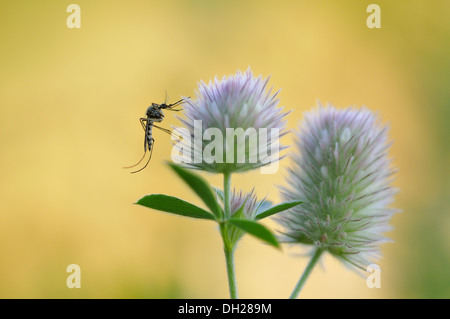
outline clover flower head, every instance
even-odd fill
[[[286,242],[313,245],[332,254],[353,268],[365,270],[366,266],[381,257],[380,244],[389,240],[382,235],[390,229],[389,222],[392,216],[397,210],[389,207],[397,190],[390,186],[394,172],[387,154],[390,145],[387,134],[388,126],[381,125],[376,115],[366,108],[350,108],[339,110],[332,106],[323,107],[319,105],[318,109],[306,114],[296,140],[296,152],[292,155],[293,165],[288,171],[287,186],[280,189],[285,200],[303,200],[304,203],[280,214],[277,221],[285,228],[282,237]]]
[[[244,193],[242,190],[238,191],[235,189],[231,192],[230,201],[230,212],[231,216],[227,216],[226,218],[240,219],[249,220],[255,221],[258,214],[268,209],[272,204],[272,203],[264,198],[262,200],[258,200],[258,199],[253,188],[249,193]],[[228,228],[230,243],[232,247],[235,247],[237,243],[242,237],[245,233],[240,229],[233,227]],[[220,198],[223,199],[223,195],[220,191]]]
[[[270,163],[275,160],[271,153],[272,148],[283,149],[278,143],[278,138],[285,134],[285,119],[286,113],[278,105],[277,92],[273,94],[266,89],[269,78],[254,77],[250,68],[245,72],[238,71],[235,75],[224,77],[220,80],[216,78],[208,84],[202,81],[198,85],[197,95],[196,99],[186,99],[183,109],[184,117],[178,118],[183,124],[184,133],[180,133],[183,138],[183,147],[191,150],[188,156],[179,156],[177,162],[186,164],[188,168],[193,168],[218,173],[227,173],[248,171]],[[196,122],[201,124],[201,131],[209,137],[198,142],[192,139],[199,139],[196,133]],[[213,141],[217,143],[212,151],[210,146]],[[212,128],[208,134],[205,132]]]

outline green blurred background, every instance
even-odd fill
[[[250,65],[256,74],[269,75],[275,89],[282,88],[280,104],[292,112],[288,117],[290,129],[296,127],[304,111],[311,109],[318,100],[339,106],[364,105],[378,112],[391,125],[392,155],[399,170],[394,186],[401,188],[394,205],[404,211],[391,220],[395,230],[389,233],[396,243],[383,245],[382,289],[368,289],[365,280],[327,256],[308,281],[301,296],[312,298],[393,298],[450,297],[450,131],[450,1],[375,1],[381,8],[381,29],[368,29],[366,8],[373,1],[100,1],[77,1],[81,8],[81,29],[67,29],[66,22],[68,1],[10,1],[0,3],[0,150],[0,298],[227,298],[228,294],[225,268],[220,237],[214,224],[161,214],[131,204],[145,194],[156,193],[172,194],[200,204],[195,195],[175,177],[164,162],[170,159],[171,145],[170,136],[155,131],[156,145],[151,164],[139,174],[130,175],[122,166],[133,164],[142,156],[143,132],[138,120],[151,102],[162,102],[166,88],[172,101],[183,95],[193,95],[198,81],[233,73]],[[247,236],[241,243],[236,255],[238,287],[242,298],[287,298],[308,260],[289,249],[279,252]],[[290,160],[283,160],[278,175],[260,175],[258,171],[234,177],[233,183],[246,190],[256,185],[257,194],[279,202],[277,186],[283,183],[283,173]],[[68,289],[66,267],[73,262],[81,267],[81,289]],[[179,124],[172,113],[166,116],[165,125]],[[220,177],[203,175],[214,184],[220,187]],[[293,136],[286,136],[284,143],[290,144]]]

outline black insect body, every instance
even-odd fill
[[[153,124],[156,122],[162,122],[164,116],[163,109],[174,111],[181,111],[181,109],[175,109],[175,107],[181,105],[185,99],[182,99],[174,103],[167,105],[166,103],[158,104],[154,103],[147,109],[146,113],[146,117],[140,118],[140,122],[145,132],[144,149],[144,153],[142,157],[139,162],[134,165],[126,167],[124,168],[131,168],[136,166],[140,164],[145,157],[148,149],[150,154],[146,164],[140,169],[130,173],[136,173],[144,169],[148,164],[151,158],[152,154],[153,148],[155,141],[153,137],[153,126],[169,134],[173,133],[169,130]]]

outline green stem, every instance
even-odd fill
[[[234,249],[230,249],[226,247],[224,247],[227,269],[228,280],[230,296],[231,299],[236,299],[238,298],[237,293],[237,289],[235,272],[234,259]]]
[[[290,299],[296,299],[298,296],[303,286],[310,274],[315,265],[319,259],[321,255],[322,251],[321,249],[317,249],[312,257],[305,270],[297,284],[294,289],[290,297]]]
[[[230,207],[230,203],[231,197],[230,199],[231,193],[231,174],[229,173],[224,173],[224,206],[225,220],[229,219],[231,216]]]
[[[225,257],[226,261],[228,280],[230,295],[230,299],[237,299],[237,289],[235,272],[234,259],[234,247],[232,247],[229,241],[228,236],[227,225],[223,221],[220,225],[220,229],[223,240]],[[223,218],[226,222],[231,216],[230,206],[231,194],[231,173],[224,173],[224,218]]]

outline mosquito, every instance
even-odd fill
[[[143,167],[137,170],[130,173],[136,173],[141,171],[146,168],[150,161],[155,142],[152,131],[154,126],[155,127],[171,135],[172,131],[154,124],[155,122],[158,123],[163,121],[164,115],[163,110],[177,111],[181,111],[183,109],[176,109],[176,107],[181,105],[184,101],[184,98],[172,104],[167,104],[167,101],[161,104],[153,103],[147,109],[146,113],[146,117],[140,118],[140,123],[143,128],[145,132],[144,147],[144,153],[142,157],[139,162],[134,165],[123,168],[131,168],[136,166],[140,164],[145,157],[148,149],[150,155],[146,163]],[[166,94],[166,101],[167,99],[167,92]]]

